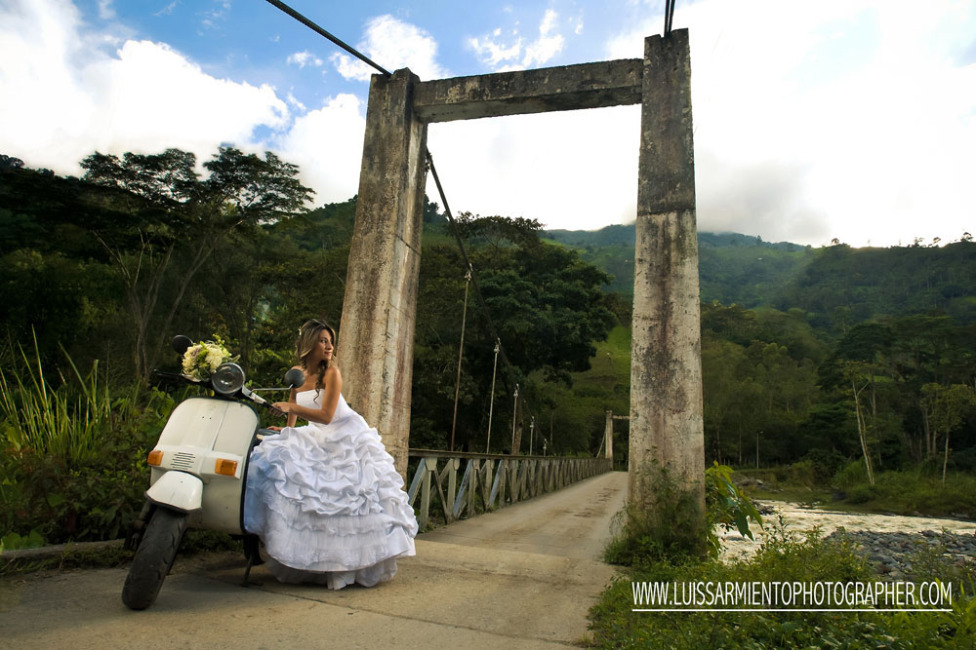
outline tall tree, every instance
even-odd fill
[[[942,474],[942,482],[945,483],[948,462],[950,434],[959,427],[966,415],[976,407],[976,396],[971,386],[960,384],[948,386],[936,383],[927,383],[921,389],[922,397],[921,401],[927,430],[927,450],[930,457],[935,455],[939,435],[944,435],[944,444]]]
[[[93,230],[122,278],[135,331],[134,366],[136,377],[145,377],[156,363],[171,326],[192,281],[220,243],[234,231],[277,220],[302,208],[313,191],[297,182],[298,168],[267,151],[263,160],[254,154],[246,155],[233,147],[221,147],[212,160],[204,164],[211,175],[202,182],[197,179],[194,154],[171,148],[160,154],[126,154],[121,158],[96,152],[82,161],[86,182],[118,190],[114,200],[124,205],[131,219],[124,223],[97,224]],[[173,268],[175,259],[179,261],[178,270]],[[166,304],[160,302],[165,294]]]

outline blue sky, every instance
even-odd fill
[[[678,1],[673,26],[690,29],[699,227],[819,246],[836,239],[856,246],[956,240],[976,227],[976,0],[703,0]],[[340,49],[263,0],[0,0],[0,152],[63,174],[80,174],[79,161],[91,152],[159,151],[174,146],[195,152],[202,163],[224,142],[252,151],[272,150],[301,167],[303,180],[317,191],[315,204],[345,200],[356,194],[370,72]],[[291,0],[288,4],[390,70],[408,67],[424,80],[642,56],[644,37],[662,32],[664,0],[609,0],[350,2]],[[454,211],[536,218],[551,228],[594,229],[635,219],[639,115],[637,106],[431,125],[428,142]]]

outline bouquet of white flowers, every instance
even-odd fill
[[[214,341],[203,341],[189,347],[184,354],[182,362],[182,375],[196,381],[207,381],[220,365],[232,360],[231,354],[224,346],[221,338],[215,334]]]

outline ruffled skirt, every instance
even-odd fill
[[[333,424],[284,428],[278,436],[269,437],[253,450],[249,466],[244,507],[245,530],[259,535],[270,558],[269,569],[282,582],[316,582],[337,590],[355,582],[369,587],[392,578],[396,572],[396,558],[415,555],[414,539],[418,526],[400,477],[376,430],[369,427],[361,417],[356,414]]]

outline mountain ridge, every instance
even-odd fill
[[[699,250],[700,296],[704,303],[736,304],[744,308],[771,307],[784,311],[798,308],[825,322],[837,317],[838,309],[848,312],[853,323],[882,317],[935,312],[949,314],[963,323],[976,322],[976,245],[970,237],[940,246],[853,247],[840,243],[820,247],[784,242],[765,242],[760,236],[702,231],[698,232]],[[604,290],[629,296],[633,295],[633,257],[636,234],[635,224],[613,225],[594,231],[547,230],[540,233],[545,240],[577,250],[581,258],[614,277]]]

